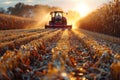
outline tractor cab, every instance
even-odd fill
[[[52,29],[56,28],[60,28],[67,29],[65,28],[70,29],[72,28],[72,25],[67,25],[67,19],[63,16],[64,12],[62,11],[54,11],[50,13],[51,17],[51,20],[49,21],[49,25],[45,25],[45,28],[54,28]]]
[[[55,18],[56,23],[57,21],[59,21],[57,22],[62,21],[63,13],[61,12],[54,12],[56,13],[51,13],[53,19],[54,18]]]

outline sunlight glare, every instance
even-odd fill
[[[75,9],[75,10],[79,12],[81,17],[85,17],[88,13],[89,15],[90,10],[87,4],[83,3],[79,3],[79,5],[78,3]]]
[[[77,26],[74,24],[73,23],[72,29],[75,30],[77,29]]]

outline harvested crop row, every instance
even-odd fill
[[[40,34],[27,37],[16,39],[16,40],[4,43],[1,43],[0,48],[0,54],[3,55],[5,51],[10,50],[19,49],[20,46],[24,44],[26,44],[33,40],[38,39],[43,36],[47,35],[47,33],[51,33],[51,31],[48,31],[44,32]]]
[[[79,40],[79,38],[82,39],[83,43],[86,44],[86,49],[85,47],[83,51],[82,52],[81,49],[82,48],[77,48],[71,51],[71,56],[75,56],[74,55],[72,55],[77,53],[80,55],[75,57],[75,59],[78,61],[76,61],[80,68],[77,68],[81,70],[82,71],[74,70],[78,72],[78,74],[82,72],[83,71],[85,71],[81,74],[83,75],[76,75],[79,76],[84,77],[88,79],[89,80],[112,80],[112,76],[117,77],[115,78],[120,78],[117,76],[111,75],[112,70],[111,72],[112,67],[114,69],[115,69],[112,64],[114,64],[116,63],[112,61],[117,60],[119,59],[115,56],[118,56],[118,54],[114,52],[108,47],[104,44],[100,44],[102,43],[98,41],[95,41],[97,40],[93,38],[78,31],[74,32],[75,34],[75,36],[76,34]],[[77,52],[79,51],[80,49],[80,52],[79,52]],[[116,74],[118,74],[117,71]]]
[[[18,38],[24,36],[22,37],[27,36],[29,36],[36,33],[40,33],[45,31],[49,31],[47,30],[42,29],[40,30],[33,30],[35,31],[31,30],[27,30],[19,31],[20,30],[8,31],[10,30],[6,31],[0,32],[0,42],[5,42],[6,41],[13,40],[18,37]]]
[[[11,36],[3,37],[4,38],[0,37],[3,39],[0,40],[0,44],[1,43],[9,41],[12,41],[17,39],[31,36],[31,37],[35,35],[37,35],[44,32],[49,31],[53,31],[51,30],[41,30],[39,31],[26,33],[17,33],[19,34],[15,33],[11,33],[13,34]]]
[[[25,45],[22,45],[20,49],[17,51],[8,51],[1,57],[0,64],[4,66],[1,66],[0,69],[0,73],[1,71],[0,75],[1,75],[0,79],[7,79],[11,80],[10,79],[14,80],[13,79],[17,80],[21,79],[19,80],[25,80],[26,78],[29,79],[33,80],[37,79],[41,76],[46,74],[46,72],[47,71],[43,70],[47,68],[47,64],[51,59],[51,54],[50,54],[51,52],[46,46],[50,44],[44,44],[45,42],[52,43],[53,41],[53,39],[55,39],[54,42],[57,42],[59,39],[62,33],[63,32],[57,31],[55,32],[53,33],[55,34],[49,34],[49,38],[48,36],[46,40],[46,37],[44,37],[40,39],[31,41],[31,42]],[[47,63],[45,62],[48,61]],[[4,71],[3,69],[4,67]]]

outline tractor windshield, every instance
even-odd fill
[[[62,13],[56,13],[55,16],[59,16],[62,17]]]

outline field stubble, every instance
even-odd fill
[[[111,66],[114,62],[115,57],[113,56],[118,55],[118,54],[113,51],[107,46],[103,44],[95,39],[90,37],[86,34],[84,34],[78,31],[58,30],[53,30],[47,29],[49,30],[35,30],[31,31],[27,30],[23,31],[18,31],[12,32],[10,35],[6,35],[9,33],[4,34],[9,38],[3,38],[3,44],[1,39],[1,41],[0,41],[2,45],[10,40],[10,42],[15,42],[13,43],[15,44],[11,43],[11,45],[14,46],[11,50],[11,46],[9,47],[10,44],[3,46],[0,47],[1,56],[0,61],[0,79],[5,80],[42,80],[70,80],[112,80],[111,75]],[[3,34],[6,32],[2,32],[1,36],[5,36]],[[116,75],[117,79],[120,77]],[[13,38],[11,40],[10,36],[11,37]],[[18,37],[21,36],[22,34],[22,37]]]

